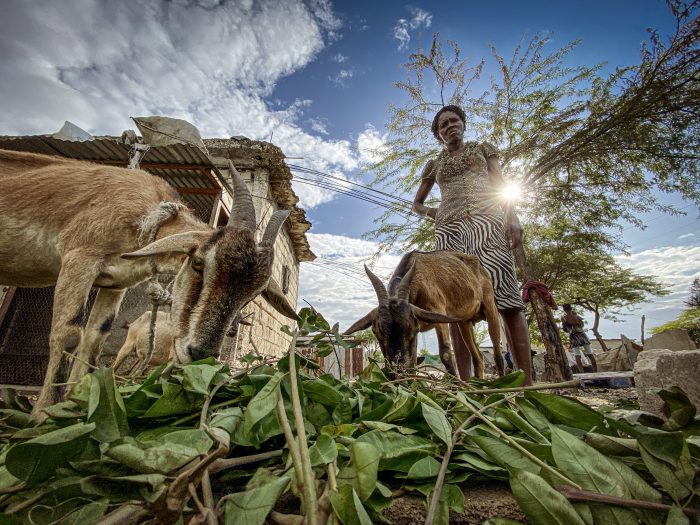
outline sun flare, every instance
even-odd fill
[[[522,191],[520,185],[514,182],[509,182],[503,189],[501,193],[502,198],[507,201],[511,202],[516,201],[520,199],[522,195]]]

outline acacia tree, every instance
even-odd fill
[[[608,234],[607,247],[624,248],[617,221],[625,220],[639,225],[638,212],[656,210],[678,214],[677,209],[659,204],[654,191],[676,192],[699,203],[700,115],[700,24],[697,14],[698,0],[687,3],[669,0],[669,8],[676,21],[675,33],[665,40],[651,30],[649,43],[642,48],[640,64],[618,69],[603,78],[600,65],[567,67],[564,59],[580,42],[573,42],[548,54],[550,39],[540,34],[516,47],[509,61],[492,46],[492,59],[498,67],[489,91],[474,97],[470,88],[486,66],[484,59],[471,67],[462,57],[457,43],[449,42],[449,58],[443,51],[443,46],[436,34],[429,52],[411,54],[405,67],[409,78],[395,85],[407,95],[404,105],[389,107],[388,142],[376,152],[381,160],[369,167],[376,173],[374,184],[386,185],[396,194],[411,193],[419,182],[419,170],[439,149],[430,133],[430,121],[437,108],[448,103],[460,104],[470,116],[466,133],[477,140],[488,140],[499,147],[505,177],[521,182],[528,193],[520,210],[525,223],[546,224],[554,211],[569,205],[569,224],[576,224],[576,232],[602,237]],[[399,205],[382,216],[379,227],[367,234],[381,239],[382,250],[432,247],[432,224],[409,217],[396,221],[397,212],[406,216],[409,210]],[[546,347],[549,377],[557,380],[570,374],[551,312],[534,291],[531,302]],[[515,252],[517,264],[526,281],[535,276],[522,249]]]
[[[690,289],[689,298],[684,302],[688,306],[675,320],[667,322],[660,326],[652,328],[652,333],[659,333],[669,329],[676,328],[686,330],[691,339],[700,347],[700,278],[696,277],[691,284]]]

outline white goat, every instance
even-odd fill
[[[55,287],[48,370],[33,415],[41,419],[41,409],[56,401],[60,391],[54,384],[77,381],[85,374],[89,363],[94,363],[109,332],[126,289],[143,281],[151,275],[151,262],[163,273],[177,272],[172,294],[172,321],[175,332],[175,349],[178,359],[183,362],[217,354],[230,322],[243,305],[262,292],[277,310],[289,317],[297,316],[277,285],[270,280],[274,255],[273,244],[290,210],[274,212],[259,244],[255,240],[256,217],[252,198],[242,178],[231,163],[234,197],[230,219],[226,228],[214,229],[200,220],[179,202],[177,192],[163,180],[145,172],[38,154],[0,150],[0,284],[22,287]],[[84,331],[79,322],[92,286],[99,289]],[[163,218],[165,209],[175,209],[177,213],[160,224],[155,241],[145,246],[140,242],[151,234],[151,226]],[[60,366],[67,354],[76,354],[69,377],[58,377],[69,368]]]

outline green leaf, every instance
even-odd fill
[[[665,521],[666,525],[689,525],[690,523],[689,519],[684,513],[680,506],[674,505],[669,512],[666,522]]]
[[[583,488],[601,494],[630,498],[632,495],[628,484],[633,483],[640,486],[645,484],[636,473],[616,460],[605,456],[579,439],[564,431],[552,426],[551,428],[553,457],[558,468],[567,476]],[[634,512],[629,509],[597,505],[591,507],[595,523],[616,523],[636,525],[638,520]],[[631,478],[625,481],[625,475]]]
[[[517,370],[501,377],[492,380],[472,379],[473,383],[488,389],[501,388],[515,388],[523,386],[525,379],[525,373],[521,370]],[[477,391],[474,393],[478,393],[478,389]]]
[[[101,501],[93,502],[80,507],[66,516],[60,522],[61,525],[83,525],[97,522],[106,512],[108,508],[108,501],[102,499]]]
[[[409,454],[432,455],[437,454],[438,449],[434,442],[418,436],[406,436],[397,432],[373,430],[364,434],[357,439],[357,442],[364,443],[370,443],[380,452],[383,459],[397,458]]]
[[[445,484],[441,491],[433,523],[435,525],[449,525],[449,510],[451,509],[459,513],[464,513],[464,495],[461,489],[455,485],[449,484]],[[431,487],[426,503],[428,507],[430,504],[430,498],[433,492]]]
[[[178,415],[189,414],[201,407],[204,402],[205,397],[201,395],[186,391],[181,385],[167,382],[162,384],[162,395],[158,397],[154,403],[146,410],[142,417],[145,418],[158,418]],[[145,391],[144,394],[148,395]]]
[[[372,522],[359,497],[351,485],[340,486],[338,491],[329,491],[329,498],[334,512],[343,525],[372,525]]]
[[[308,398],[325,406],[334,408],[341,401],[342,396],[337,390],[321,379],[316,379],[312,380],[302,381],[304,392]]]
[[[605,455],[622,456],[639,456],[639,447],[636,439],[621,438],[594,433],[587,433],[584,437],[584,441],[591,446]]]
[[[409,479],[422,479],[434,477],[438,475],[441,465],[442,464],[432,457],[424,457],[413,464],[408,472],[406,476]]]
[[[496,517],[494,518],[489,518],[480,525],[522,525],[522,522],[508,518]]]
[[[476,444],[495,462],[500,465],[509,469],[514,468],[522,469],[534,473],[539,473],[540,467],[520,452],[499,438],[484,436],[477,436],[475,435],[470,438]]]
[[[541,444],[549,444],[549,441],[533,426],[522,417],[514,411],[508,408],[499,408],[495,411],[505,417],[512,425],[534,441]]]
[[[656,433],[643,435],[638,439],[642,459],[651,474],[671,496],[677,502],[689,495],[693,489],[693,480],[695,472],[685,440],[680,432],[671,433]]]
[[[184,465],[195,458],[208,452],[213,443],[204,431],[196,429],[171,432],[163,436],[160,440],[146,444],[142,444],[130,438],[126,438],[123,442],[114,445],[106,451],[106,455],[122,463],[139,472],[146,473],[159,473],[166,474]]]
[[[58,467],[64,466],[72,459],[80,454],[86,446],[91,432],[95,431],[95,424],[76,423],[76,424],[47,433],[25,442],[13,446],[7,453],[5,464],[9,473],[15,477],[23,480],[31,485],[46,479],[52,475]]]
[[[347,484],[352,485],[355,491],[362,501],[366,500],[370,496],[374,490],[377,482],[377,475],[381,454],[372,444],[357,441],[350,446],[351,455],[350,462],[340,469],[337,475],[339,485]]]
[[[544,409],[549,416],[555,421],[571,427],[580,429],[589,432],[594,430],[599,433],[610,433],[607,429],[604,417],[594,410],[575,399],[557,395],[540,393],[540,392],[529,391],[525,393],[525,397]]]
[[[209,364],[188,364],[182,367],[182,372],[183,378],[182,385],[185,390],[198,394],[208,396],[210,391],[213,378],[221,371],[223,365],[219,364],[213,366]]]
[[[289,484],[289,478],[282,477],[262,486],[241,492],[228,495],[223,498],[223,516],[225,525],[264,525],[267,516],[281,495]]]
[[[329,436],[325,434],[320,434],[315,443],[309,449],[309,456],[311,461],[311,465],[314,466],[329,464],[336,460],[338,453],[335,441]]]
[[[278,391],[280,383],[286,374],[278,371],[253,398],[248,405],[245,411],[243,428],[244,432],[251,432],[257,423],[270,413],[275,412],[278,399]]]
[[[530,522],[534,525],[586,525],[569,501],[561,494],[555,490],[538,475],[523,470],[513,469],[510,478],[510,484],[513,495]]]
[[[91,373],[93,377],[90,386],[87,413],[88,421],[95,424],[95,430],[92,436],[102,442],[109,443],[129,434],[129,428],[125,406],[122,397],[116,387],[112,368],[100,368]]]
[[[658,395],[665,402],[664,411],[668,417],[666,422],[663,426],[664,429],[671,431],[680,429],[684,427],[693,420],[696,414],[696,408],[690,401],[686,393],[680,387],[674,386],[667,389],[659,390]]]
[[[542,433],[549,433],[549,423],[546,417],[530,402],[522,397],[517,397],[515,401],[525,419],[535,428]]]
[[[406,435],[416,434],[418,431],[414,429],[380,421],[363,421],[362,424],[369,429],[378,430],[384,431],[395,430],[400,433]]]
[[[421,406],[423,417],[437,437],[441,439],[448,447],[452,438],[452,429],[443,411],[421,402]]]

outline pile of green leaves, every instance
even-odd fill
[[[301,474],[295,471],[277,404],[280,397],[296,444],[306,439],[319,501],[343,525],[388,523],[381,512],[391,504],[397,488],[425,497],[427,508],[441,476],[433,523],[448,524],[450,509],[459,513],[464,507],[463,488],[483,480],[509,481],[514,496],[531,523],[594,524],[689,523],[681,508],[694,504],[698,489],[696,474],[700,465],[700,421],[684,393],[678,390],[661,392],[670,413],[665,422],[627,410],[596,411],[572,398],[530,390],[518,391],[524,379],[520,372],[492,381],[473,380],[467,388],[429,375],[390,381],[376,363],[371,363],[356,380],[340,379],[318,372],[315,363],[295,353],[295,370],[306,436],[299,436],[294,423],[288,355],[272,366],[249,356],[249,369],[232,374],[228,367],[213,360],[160,367],[139,384],[118,385],[110,368],[102,368],[88,375],[74,388],[68,400],[46,409],[47,419],[36,426],[18,404],[0,409],[0,523],[63,524],[116,523],[114,516],[128,508],[137,509],[142,522],[154,517],[163,522],[196,523],[263,524],[267,518],[282,524],[290,516],[272,510],[281,499],[294,509],[303,493],[299,488]],[[302,311],[301,334],[320,335],[314,344],[341,337],[312,311]],[[207,505],[208,482],[201,482],[204,470],[213,487],[213,504]],[[592,502],[597,494],[616,501]],[[444,474],[440,475],[441,464],[447,455]],[[297,514],[308,513],[303,504]]]

